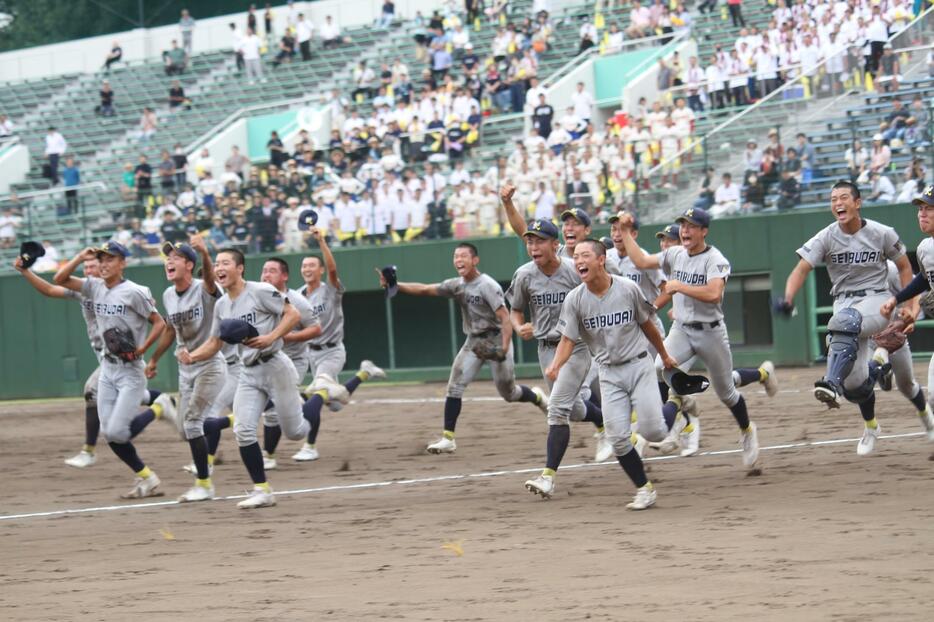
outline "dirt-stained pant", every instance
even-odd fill
[[[106,358],[101,363],[97,395],[97,406],[102,432],[109,442],[126,443],[131,439],[130,424],[139,411],[140,404],[147,399],[147,384],[144,372],[144,364],[142,360],[130,362],[113,362]]]
[[[233,410],[234,400],[239,382],[240,373],[242,368],[239,358],[235,358],[226,362],[226,371],[225,380],[222,388],[217,397],[207,410],[204,418],[219,417],[224,415]]]
[[[582,386],[591,368],[591,357],[588,347],[582,342],[576,344],[568,361],[560,370],[556,380],[553,384],[544,373],[553,360],[556,352],[556,346],[551,346],[539,341],[538,354],[541,369],[550,393],[547,419],[548,425],[568,425],[570,421],[582,421],[586,415],[586,409],[581,392]]]
[[[683,326],[681,322],[675,322],[664,342],[668,354],[681,365],[695,357],[700,359],[706,366],[711,384],[721,401],[728,407],[734,406],[741,399],[741,393],[736,389],[732,374],[733,370],[732,357],[725,323],[721,320],[718,325],[712,328],[709,323],[705,322],[703,328],[688,328]],[[655,356],[655,364],[658,380],[663,381],[661,357]],[[640,419],[640,433],[642,433],[642,424]]]
[[[462,398],[466,388],[474,379],[484,363],[489,363],[494,382],[499,395],[508,402],[517,401],[522,393],[515,380],[514,363],[514,348],[510,347],[505,360],[501,362],[479,359],[472,351],[474,337],[468,337],[455,358],[452,367],[447,387],[447,397],[456,398]]]
[[[257,442],[257,427],[267,402],[270,398],[276,405],[280,425],[285,436],[292,441],[306,438],[310,426],[303,416],[301,398],[296,388],[298,381],[297,374],[291,360],[279,350],[269,360],[251,366],[243,365],[233,405],[235,414],[234,431],[238,443],[241,447],[250,445]]]
[[[203,425],[207,414],[225,386],[227,371],[227,364],[219,354],[206,361],[192,365],[179,364],[179,404],[177,416],[177,425],[182,439],[188,440],[204,436]]]
[[[622,365],[599,366],[599,372],[603,415],[606,434],[613,446],[615,455],[622,456],[632,451],[631,436],[631,413],[635,410],[639,424],[639,433],[650,442],[662,441],[667,436],[668,431],[662,412],[662,402],[651,357],[647,353],[644,357],[634,359]]]

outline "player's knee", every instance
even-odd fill
[[[853,387],[847,386],[848,382],[844,384],[843,394],[844,398],[853,403],[858,404],[863,403],[873,395],[874,383],[872,379],[867,377],[863,382]]]
[[[568,426],[570,418],[568,413],[553,412],[550,407],[547,417],[547,422],[549,426]]]
[[[265,412],[263,416],[264,420],[264,425],[268,427],[275,427],[279,425],[279,418],[278,413],[274,410],[270,410]]]
[[[84,393],[84,398],[86,407],[97,407],[97,400],[96,391],[89,391]]]
[[[449,383],[447,389],[446,397],[460,399],[463,397],[466,387],[466,385],[459,383]]]
[[[257,442],[256,422],[246,422],[239,419],[234,419],[234,434],[239,447],[247,446]]]
[[[724,405],[730,408],[736,405],[741,399],[742,395],[731,382],[728,386],[716,390],[718,397]]]
[[[106,424],[102,424],[101,431],[109,442],[121,443],[128,443],[131,439],[130,425],[126,423],[109,420]]]
[[[582,398],[575,401],[570,410],[569,416],[565,416],[572,421],[579,422],[585,420],[587,409]],[[551,403],[549,406],[549,417],[551,413]]]
[[[522,393],[521,389],[517,386],[514,381],[502,382],[496,382],[495,385],[498,393],[505,401],[510,402],[516,401],[521,397]]]
[[[659,442],[665,439],[668,433],[668,430],[665,424],[664,418],[660,411],[651,414],[639,413],[638,418],[638,430],[640,435],[650,442]]]
[[[624,456],[634,449],[631,440],[631,434],[628,433],[623,436],[618,436],[610,435],[610,440],[612,444],[615,457]]]
[[[309,431],[310,426],[307,420],[299,412],[299,416],[294,417],[283,418],[280,425],[284,436],[290,440],[304,440]]]
[[[200,418],[196,420],[185,420],[182,425],[182,432],[185,440],[189,440],[197,438],[204,435],[204,421]]]

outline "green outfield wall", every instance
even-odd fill
[[[391,377],[398,380],[444,380],[451,360],[462,340],[459,313],[450,300],[398,296],[388,303],[379,289],[374,267],[395,264],[403,281],[436,282],[454,275],[451,260],[454,241],[336,250],[341,277],[348,291],[344,299],[348,369],[365,357],[394,370]],[[771,318],[768,297],[783,290],[785,278],[796,262],[795,250],[812,234],[832,221],[827,209],[719,220],[713,225],[708,240],[730,259],[734,276],[729,280],[725,309],[736,365],[752,365],[767,357],[782,365],[811,364],[820,354],[817,326],[822,320],[809,310],[830,304],[825,273],[818,272],[797,302],[801,312],[787,320]],[[37,294],[19,274],[0,277],[0,399],[79,396],[86,376],[92,372],[96,363],[88,345],[79,306],[72,301],[46,299]],[[527,260],[522,243],[516,238],[474,239],[481,252],[481,269],[505,284],[517,266]],[[865,207],[865,216],[896,227],[911,252],[921,240],[913,206]],[[158,302],[166,285],[162,268],[158,266],[131,266],[127,277],[151,288]],[[534,343],[526,342],[516,351],[520,375],[539,376]],[[165,356],[152,386],[162,389],[175,389],[175,362],[171,356]],[[934,351],[934,330],[923,328],[911,340],[917,352]],[[654,234],[659,227],[646,224],[642,228],[642,245],[649,250],[658,249]],[[263,257],[251,257],[247,263],[247,278],[258,279]],[[291,285],[298,287],[301,256],[287,256],[293,275]]]

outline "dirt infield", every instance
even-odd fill
[[[427,456],[423,448],[440,431],[443,385],[363,386],[343,413],[326,413],[319,442],[321,461],[299,464],[288,459],[298,444],[283,441],[270,481],[277,491],[307,490],[280,496],[278,507],[249,512],[236,509],[234,499],[186,506],[124,502],[116,499],[133,481],[126,468],[103,446],[96,466],[81,471],[61,463],[80,446],[84,421],[80,401],[0,405],[0,465],[5,486],[0,512],[0,606],[8,620],[373,620],[825,620],[931,620],[931,583],[934,570],[934,463],[911,406],[899,393],[879,394],[878,409],[884,435],[874,455],[859,459],[854,448],[862,425],[855,407],[827,412],[807,392],[818,370],[780,370],[783,391],[771,400],[755,387],[745,393],[763,445],[761,477],[746,477],[737,452],[649,462],[659,493],[658,507],[638,514],[623,510],[633,490],[617,464],[581,466],[560,471],[557,496],[547,503],[523,491],[523,481],[542,466],[546,425],[537,408],[499,402],[490,383],[470,387],[458,428],[457,455]],[[166,497],[149,501],[170,501],[192,482],[180,468],[189,456],[168,426],[156,421],[138,440],[139,453],[161,477]],[[737,432],[728,411],[709,394],[702,397],[703,451],[737,450]],[[219,495],[241,495],[249,486],[230,433],[222,444],[227,461],[214,472]],[[592,458],[592,426],[576,423],[564,465],[586,465]],[[97,507],[79,515],[53,513]],[[9,518],[44,511],[52,515]]]

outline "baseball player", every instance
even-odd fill
[[[398,282],[398,292],[419,296],[440,296],[454,299],[460,307],[462,316],[462,328],[467,338],[454,360],[447,387],[447,394],[444,409],[444,425],[442,438],[426,447],[431,454],[452,453],[456,452],[455,431],[456,423],[461,411],[463,393],[485,362],[489,363],[497,391],[508,402],[527,402],[537,405],[544,413],[548,413],[548,399],[541,389],[516,384],[513,354],[511,346],[512,326],[501,286],[491,277],[478,271],[480,260],[477,247],[465,242],[454,247],[453,264],[458,276],[435,284],[410,283]],[[383,288],[388,287],[385,278],[380,274],[380,283]]]
[[[562,307],[558,327],[562,336],[553,360],[545,372],[552,380],[556,379],[562,366],[570,360],[579,340],[583,341],[594,355],[598,364],[607,432],[620,465],[636,487],[636,495],[627,508],[633,510],[644,510],[655,504],[657,494],[653,485],[646,476],[642,459],[631,443],[630,412],[637,411],[642,435],[652,441],[661,441],[675,421],[674,415],[667,421],[663,416],[661,399],[655,384],[656,372],[648,353],[648,344],[652,344],[664,368],[671,369],[678,364],[667,353],[661,336],[652,320],[655,309],[632,280],[611,274],[605,270],[606,250],[601,241],[585,240],[576,244],[574,264],[583,282],[568,294]]]
[[[899,391],[911,402],[922,421],[926,430],[934,431],[934,422],[930,408],[927,403],[923,390],[916,380],[913,369],[911,350],[907,341],[895,352],[889,353],[885,348],[877,347],[874,338],[870,345],[874,348],[873,361],[881,367],[878,379],[880,387],[885,391],[891,391],[894,382]],[[887,285],[890,293],[893,297],[902,289],[898,270],[894,262],[887,261],[888,275]]]
[[[344,333],[344,320],[342,300],[345,289],[339,278],[336,261],[320,228],[312,227],[310,231],[313,238],[317,241],[321,251],[321,256],[308,256],[302,260],[301,274],[305,284],[299,293],[306,298],[312,308],[314,319],[321,327],[320,333],[308,341],[309,366],[314,379],[305,392],[311,393],[311,387],[322,377],[329,384],[335,384],[346,362],[346,351],[343,343]],[[363,360],[355,375],[343,385],[346,391],[333,396],[327,407],[334,411],[339,410],[348,400],[350,395],[364,382],[371,379],[387,378],[385,371],[368,360]],[[316,442],[321,420],[313,420],[304,446],[292,458],[297,461],[313,461],[320,457]],[[304,377],[304,369],[299,375]],[[323,280],[326,271],[327,281]]]
[[[98,326],[107,348],[102,356],[97,395],[98,412],[101,428],[113,451],[137,476],[133,487],[123,498],[139,498],[162,495],[157,489],[161,482],[157,475],[141,460],[131,440],[138,431],[133,423],[138,423],[137,408],[146,391],[143,355],[159,338],[165,327],[164,321],[156,309],[150,290],[124,278],[123,274],[130,251],[112,239],[99,248],[85,248],[56,273],[54,279],[57,284],[79,293],[92,303]],[[79,278],[72,275],[78,266],[93,257],[99,259],[100,277],[89,276]],[[164,393],[142,416],[149,421],[165,413],[171,403]],[[147,324],[152,325],[147,336]]]
[[[163,293],[163,305],[165,309],[167,325],[145,370],[147,378],[156,377],[159,358],[177,341],[176,351],[194,351],[210,337],[215,304],[222,294],[215,282],[212,262],[202,237],[195,235],[190,238],[190,244],[166,242],[162,248],[165,259],[166,279],[172,283]],[[217,399],[226,381],[227,365],[219,352],[213,356],[197,363],[179,363],[179,402],[177,421],[180,436],[188,442],[196,472],[195,484],[177,499],[181,502],[193,502],[213,499],[215,490],[211,480],[208,445],[204,433],[204,419],[208,410]],[[194,271],[200,255],[203,278],[194,278]]]
[[[787,279],[781,309],[792,309],[794,298],[815,266],[825,264],[830,278],[834,312],[828,323],[828,342],[827,367],[824,377],[815,383],[814,396],[830,408],[839,408],[841,397],[857,404],[865,423],[864,433],[857,446],[857,455],[869,455],[873,450],[881,430],[875,418],[875,395],[873,390],[879,371],[878,365],[870,365],[872,353],[871,336],[885,327],[888,321],[879,308],[889,299],[887,259],[896,262],[902,287],[908,285],[913,276],[910,263],[897,233],[891,227],[863,218],[861,214],[861,195],[858,187],[849,181],[839,181],[833,185],[831,192],[831,209],[835,222],[824,228],[797,250],[800,260]]]
[[[934,231],[934,185],[929,185],[919,198],[914,199],[913,203],[918,207],[918,220],[921,231],[927,236],[918,246],[916,253],[920,271],[910,282],[882,305],[880,313],[887,318],[897,309],[897,314],[911,325],[918,316],[919,310],[918,295],[930,290],[934,274]],[[921,422],[929,440],[934,441],[934,418],[931,414],[931,386],[934,386],[934,356],[928,369],[928,385],[929,389],[928,402],[924,410],[918,409]],[[907,375],[895,369],[896,362],[904,358],[898,355],[909,347],[907,343],[892,355],[892,364],[900,390],[907,395],[902,387],[908,383],[898,382],[899,375],[906,379]],[[917,409],[916,397],[923,394],[919,389],[911,400]],[[910,353],[904,356],[910,368]]]
[[[689,209],[677,219],[681,241],[681,246],[671,246],[657,254],[649,255],[640,248],[632,235],[621,238],[628,256],[636,267],[643,270],[659,268],[670,277],[665,283],[664,291],[673,296],[674,321],[664,343],[670,355],[680,364],[696,356],[704,362],[710,374],[710,381],[719,398],[731,411],[741,431],[742,460],[747,469],[753,469],[758,461],[759,447],[755,423],[750,421],[745,401],[733,380],[732,357],[722,309],[722,299],[730,269],[729,261],[714,247],[705,243],[711,219],[704,209]],[[683,411],[679,430],[683,447],[693,451],[699,444],[699,420]],[[617,222],[625,229],[631,229],[633,220],[632,214],[621,213]],[[666,420],[679,410],[677,402],[671,399],[664,405]],[[747,370],[757,381],[761,376],[760,370]],[[656,368],[661,371],[663,361],[656,358]]]
[[[580,284],[580,278],[571,261],[557,255],[559,230],[549,219],[540,219],[530,222],[524,235],[527,251],[532,260],[518,268],[506,293],[506,299],[511,305],[510,317],[514,331],[524,340],[536,339],[538,343],[538,357],[543,375],[554,358],[559,341],[558,322],[562,304],[568,293]],[[549,391],[548,422],[548,438],[546,444],[546,465],[541,477],[526,482],[526,489],[548,499],[554,488],[554,477],[569,443],[570,435],[569,421],[589,421],[597,427],[598,443],[595,460],[600,463],[612,456],[612,446],[606,437],[601,409],[581,396],[581,385],[591,364],[591,355],[585,344],[579,341],[575,346],[564,373],[554,381],[545,376]],[[531,320],[526,322],[524,310],[528,306]]]
[[[283,337],[299,322],[299,313],[289,302],[288,298],[269,284],[247,281],[243,277],[245,261],[241,252],[234,249],[223,249],[217,253],[214,266],[215,279],[226,293],[215,303],[211,333],[204,343],[192,352],[182,347],[177,355],[180,362],[189,365],[212,359],[222,348],[223,341],[236,343],[242,366],[233,405],[236,416],[233,427],[242,460],[254,484],[247,498],[238,503],[238,507],[248,509],[273,506],[276,502],[266,476],[256,429],[267,401],[273,399],[284,434],[291,439],[303,438],[308,432],[312,412],[320,409],[326,399],[334,399],[335,386],[322,383],[315,387],[315,394],[303,405],[295,387],[299,381],[293,365],[282,351]]]

